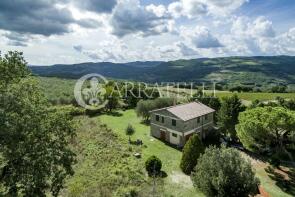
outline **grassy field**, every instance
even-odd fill
[[[185,197],[190,196],[203,196],[203,194],[194,189],[190,180],[189,176],[184,175],[181,171],[179,167],[179,162],[181,158],[181,152],[150,136],[149,133],[149,127],[141,123],[141,121],[135,114],[134,110],[129,110],[125,111],[120,111],[116,116],[110,115],[104,115],[97,117],[101,122],[106,124],[117,134],[127,141],[128,138],[125,134],[125,129],[129,122],[136,128],[136,132],[132,138],[134,140],[139,139],[143,140],[144,146],[142,149],[143,159],[144,160],[151,155],[155,155],[161,159],[163,163],[163,169],[168,175],[164,180],[164,196],[181,196]],[[267,164],[263,163],[263,165],[253,165],[256,171],[257,176],[260,180],[263,188],[273,197],[288,197],[293,195],[285,193],[269,175],[265,170]]]
[[[109,129],[106,127],[101,125],[97,119],[84,116],[79,118],[78,119],[79,125],[78,123],[77,135],[71,144],[73,149],[77,156],[77,163],[74,167],[75,174],[66,181],[65,189],[63,191],[61,195],[64,196],[78,197],[91,196],[95,197],[98,196],[108,197],[115,196],[124,196],[131,193],[129,191],[141,191],[147,181],[142,161],[135,158],[132,154],[136,151],[128,148],[129,146],[127,142],[119,137]]]
[[[240,98],[244,100],[251,101],[257,100],[264,101],[275,100],[277,96],[278,97],[281,97],[287,99],[295,99],[295,93],[236,93],[238,96]],[[221,91],[216,93],[216,96],[221,98],[224,97],[233,95],[235,93],[230,92],[223,92]]]
[[[71,102],[74,98],[74,88],[76,81],[77,80],[65,79],[50,77],[36,77],[36,78],[39,82],[41,88],[43,92],[49,101],[54,104],[70,104]]]
[[[144,145],[142,148],[142,152],[143,156],[142,160],[145,161],[150,155],[155,155],[161,159],[163,164],[163,169],[168,175],[164,180],[163,195],[166,196],[188,197],[199,196],[197,197],[203,196],[203,194],[195,190],[189,177],[182,173],[179,167],[179,163],[181,158],[181,152],[150,136],[149,132],[149,126],[142,124],[140,119],[135,114],[134,110],[129,110],[121,112],[121,116],[119,115],[115,116],[109,115],[105,115],[99,116],[99,120],[104,123],[109,127],[117,134],[127,141],[129,139],[125,134],[125,129],[129,123],[135,127],[136,131],[132,138],[133,140],[140,139],[142,140]]]
[[[248,101],[252,101],[256,100],[265,101],[275,100],[277,96],[278,97],[281,97],[287,99],[295,99],[295,93],[273,93],[261,92],[257,93],[251,92],[244,92],[240,93],[236,92],[235,93],[227,91],[216,91],[215,93],[218,98],[219,96],[219,98],[232,96],[233,94],[237,94],[240,99]],[[186,97],[197,92],[197,90],[181,89],[180,87],[179,91],[177,88],[169,87],[168,91],[167,92],[167,88],[161,88],[162,94],[165,95],[176,96],[178,93],[180,97]],[[213,91],[205,90],[206,95],[213,95]]]

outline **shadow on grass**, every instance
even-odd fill
[[[123,114],[117,111],[113,111],[109,112],[104,113],[111,116],[119,117],[123,116]]]
[[[166,172],[161,170],[161,171],[154,176],[157,178],[164,178],[168,177],[168,174]],[[149,177],[153,177],[153,174],[149,174],[148,173]]]
[[[158,176],[162,178],[166,178],[168,175],[165,171],[161,171]]]
[[[181,151],[182,151],[182,148],[184,148],[177,145],[175,145],[160,139],[156,139],[162,141],[164,144],[165,142],[165,145],[170,147],[176,150]]]
[[[265,170],[270,178],[275,181],[276,185],[280,188],[285,192],[293,196],[295,196],[295,169],[293,168],[288,169],[290,170],[286,170],[280,169],[282,170],[276,169],[275,169],[272,167],[268,166]]]
[[[269,161],[269,157],[267,157],[267,156],[256,153],[253,152],[246,149],[243,149],[245,150],[241,150],[245,153],[251,158],[258,161],[265,163]]]
[[[143,120],[139,123],[147,126],[150,126],[150,120]]]
[[[106,112],[102,109],[99,109],[95,110],[86,110],[86,115],[91,118],[92,117],[100,116],[100,115],[104,114],[116,117],[120,117],[124,115],[123,114],[117,111],[110,111]]]

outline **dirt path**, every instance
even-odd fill
[[[170,177],[172,182],[182,185],[184,187],[189,188],[193,187],[193,184],[189,176],[186,175],[181,172],[177,171],[172,171],[171,175],[168,177]]]

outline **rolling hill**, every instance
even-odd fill
[[[295,56],[257,56],[255,57],[234,57],[212,58],[207,58],[161,62],[157,61],[143,62],[115,63],[108,62],[94,63],[84,63],[69,65],[65,65],[61,64],[49,66],[30,66],[30,68],[34,74],[41,76],[68,78],[78,78],[86,74],[93,73],[98,73],[107,77],[121,79],[149,82],[193,82],[216,81],[220,83],[235,84],[258,84],[262,85],[274,83],[289,84],[295,84]]]

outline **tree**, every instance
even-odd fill
[[[135,130],[131,124],[128,124],[128,125],[125,131],[126,135],[130,136],[129,137],[129,144],[131,141],[130,137],[135,133]]]
[[[278,151],[286,151],[286,146],[291,143],[294,143],[295,125],[295,112],[281,107],[260,107],[248,110],[240,114],[239,119],[239,123],[236,127],[238,136],[243,145],[248,149],[252,151],[259,152],[269,148]]]
[[[150,88],[146,87],[142,84],[126,83],[124,87],[122,89],[123,93],[122,94],[124,95],[126,104],[131,108],[135,108],[136,107],[138,102],[142,99],[143,100],[154,99],[159,97],[160,96],[160,92],[155,88]]]
[[[206,96],[206,95],[204,96],[194,97],[194,101],[196,99],[200,102],[210,107],[216,111],[217,112],[220,110],[221,104],[220,99],[218,97],[214,97]],[[215,113],[214,114],[214,122],[218,121],[217,120],[217,113]]]
[[[245,108],[242,104],[241,101],[236,94],[234,96],[228,97],[223,98],[221,103],[221,107],[217,115],[218,122],[217,123],[221,132],[228,135],[233,139],[236,139],[236,133],[235,126],[238,122],[238,119],[239,113],[245,110]]]
[[[5,186],[7,196],[44,196],[49,192],[56,197],[63,186],[64,179],[69,175],[73,174],[72,164],[74,163],[74,154],[68,146],[70,138],[74,135],[74,130],[72,117],[62,111],[58,111],[50,108],[44,96],[38,88],[37,82],[29,77],[26,70],[23,59],[20,53],[9,53],[5,58],[0,60],[1,70],[6,71],[9,77],[1,78],[2,87],[0,97],[0,152],[3,162],[0,166],[0,182]],[[9,73],[9,70],[16,73]]]
[[[192,170],[193,170],[197,163],[197,160],[204,151],[204,147],[201,141],[198,136],[199,135],[193,134],[195,135],[191,136],[185,145],[183,149],[182,159],[181,160],[180,167],[184,173],[188,175],[191,174]]]
[[[276,85],[278,86],[273,86],[270,91],[273,93],[285,93],[287,88],[285,85]]]
[[[214,147],[210,147],[206,149],[204,154],[200,156],[200,157],[194,171],[192,173],[191,178],[195,187],[202,191],[206,196],[211,197],[219,196],[220,197],[247,197],[251,194],[252,195],[256,194],[257,190],[257,186],[259,182],[257,178],[255,178],[255,174],[251,167],[251,163],[240,156],[240,152],[236,150],[231,148],[227,148],[223,147],[220,149]]]
[[[150,116],[150,111],[156,108],[155,107],[155,106],[153,101],[151,100],[140,100],[137,104],[136,108],[136,112],[138,117],[142,117],[146,123],[149,120]]]
[[[159,175],[160,171],[161,173],[162,164],[161,160],[157,157],[153,155],[153,156],[150,157],[146,160],[145,165],[146,171],[148,172],[149,176],[154,176]]]
[[[118,91],[119,90],[116,90],[114,86],[109,85],[105,87],[106,91],[105,98],[107,101],[105,108],[111,112],[111,111],[119,106],[120,95]]]
[[[24,59],[22,55],[22,52],[20,52],[14,51],[16,52],[9,51],[8,53],[3,56],[2,58],[0,53],[0,91],[4,89],[7,84],[10,84],[14,82],[18,82],[21,79],[28,76],[30,73],[26,65],[26,61]]]
[[[136,110],[137,116],[141,117],[143,118],[145,122],[149,122],[148,121],[150,117],[150,111],[161,108],[166,107],[173,105],[174,101],[174,98],[157,98],[153,100],[140,100],[137,104]]]

